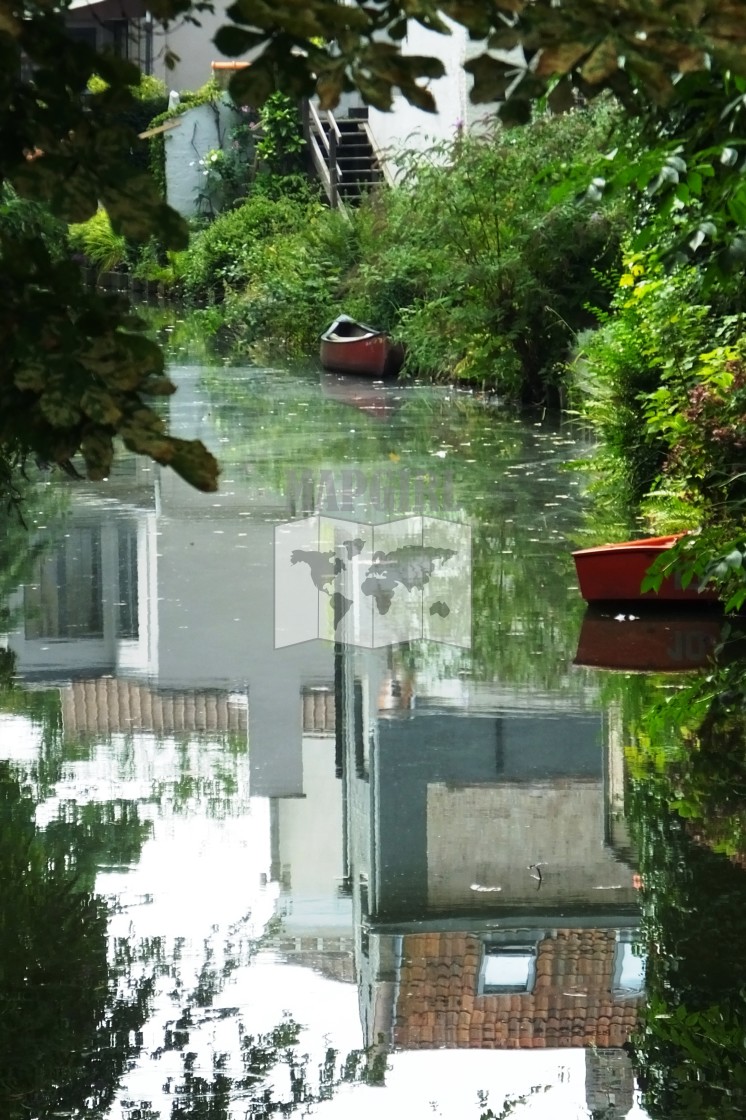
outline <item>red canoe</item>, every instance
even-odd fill
[[[393,343],[387,334],[374,328],[358,322],[345,315],[340,315],[321,336],[320,357],[322,366],[327,370],[379,378],[394,376],[399,372],[404,358],[403,346]]]
[[[588,602],[644,601],[657,602],[676,601],[699,602],[716,602],[719,596],[714,588],[707,587],[700,592],[698,580],[694,580],[684,589],[677,575],[665,578],[658,592],[649,591],[642,594],[640,588],[645,575],[656,558],[672,547],[683,533],[598,546],[573,552],[581,595]]]

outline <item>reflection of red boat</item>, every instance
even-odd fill
[[[400,344],[393,343],[387,334],[374,328],[358,322],[345,315],[340,315],[321,337],[320,358],[322,366],[329,370],[381,378],[398,374],[403,362],[404,352]]]
[[[709,587],[699,592],[698,580],[693,580],[686,588],[682,587],[678,576],[666,577],[658,592],[649,591],[643,594],[640,589],[645,575],[655,559],[672,547],[683,534],[677,534],[603,545],[573,552],[582,597],[589,602],[616,601],[671,601],[712,602],[718,599],[717,591]]]
[[[321,373],[321,386],[324,396],[340,403],[351,406],[365,413],[376,420],[386,420],[392,417],[400,406],[402,396],[395,385],[386,385],[370,378],[328,371]]]
[[[721,638],[725,619],[715,606],[708,611],[657,611],[640,616],[600,614],[590,610],[583,619],[574,664],[586,667],[631,672],[678,672],[701,668],[709,663]]]

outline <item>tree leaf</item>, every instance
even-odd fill
[[[535,67],[536,74],[541,77],[551,77],[564,75],[575,67],[579,60],[587,54],[590,48],[588,43],[576,41],[561,44],[543,49],[539,52],[538,61]],[[588,80],[586,74],[582,75]]]
[[[96,386],[92,386],[84,392],[81,398],[81,407],[87,416],[100,425],[115,428],[122,415],[122,411],[113,398],[107,391]]]
[[[580,70],[583,80],[592,85],[597,85],[605,82],[619,69],[619,54],[616,41],[612,36],[608,36],[596,46]]]
[[[220,27],[213,39],[216,48],[220,53],[229,57],[236,57],[246,53],[265,41],[266,37],[256,32],[233,25]]]
[[[498,59],[485,53],[465,62],[464,69],[473,76],[473,85],[469,98],[476,103],[504,100],[507,91],[517,79],[515,64]]]

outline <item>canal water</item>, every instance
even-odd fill
[[[42,473],[26,482],[25,527],[9,522],[3,546],[0,706],[0,864],[4,894],[0,930],[0,1116],[158,1120],[282,1117],[606,1118],[701,1114],[661,1104],[686,1063],[708,1067],[686,1035],[697,1012],[714,1016],[732,1042],[738,1007],[717,1002],[742,981],[740,963],[702,980],[697,1006],[659,1040],[654,1023],[676,1020],[676,968],[700,970],[713,938],[740,939],[740,868],[730,853],[687,833],[640,779],[630,787],[629,750],[650,695],[674,697],[716,646],[722,622],[708,617],[586,617],[569,553],[600,535],[581,462],[589,448],[566,421],[517,419],[470,393],[413,386],[380,386],[320,372],[176,365],[169,423],[175,434],[204,440],[223,464],[219,493],[202,495],[146,460],[123,457],[109,481],[93,484]],[[692,884],[722,883],[730,907],[700,921]],[[678,942],[665,923],[668,908],[689,918]]]

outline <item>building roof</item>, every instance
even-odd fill
[[[534,986],[530,992],[477,994],[484,940],[476,935],[443,933],[415,934],[403,936],[398,995],[394,1011],[392,1043],[396,1049],[466,1048],[477,1049],[510,1049],[578,1047],[621,1047],[635,1028],[643,998],[640,994],[620,995],[613,992],[618,932],[612,929],[558,929],[546,931],[537,944]]]
[[[307,734],[330,734],[334,732],[336,724],[335,694],[328,687],[307,687],[303,688],[302,693],[303,731]]]
[[[81,732],[114,733],[148,731],[162,734],[187,733],[247,732],[248,715],[246,698],[226,692],[198,690],[178,691],[156,690],[136,681],[112,677],[103,677],[98,679],[74,681],[61,689],[63,727],[66,738]]]

